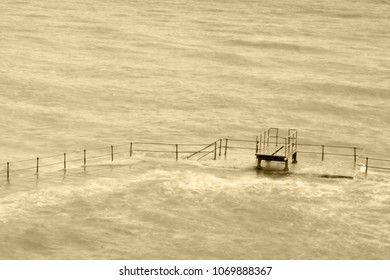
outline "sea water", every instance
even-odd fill
[[[259,132],[269,127],[298,128],[300,142],[364,148],[364,156],[390,159],[390,57],[390,5],[387,1],[373,0],[318,1],[220,0],[77,1],[5,0],[0,2],[0,116],[1,120],[0,155],[1,168],[0,209],[0,259],[390,259],[390,174],[371,170],[367,177],[354,173],[354,179],[320,177],[325,174],[350,175],[352,167],[338,167],[340,160],[336,157],[322,162],[320,155],[298,155],[298,164],[291,167],[291,173],[256,172],[254,150],[228,151],[227,157],[183,160],[184,154],[176,163],[174,154],[158,156],[152,153],[134,153],[133,158],[100,159],[82,168],[82,150],[104,147],[138,141],[173,143],[209,143],[221,138],[254,139]],[[35,161],[30,161],[32,168],[20,174],[11,172],[11,182],[5,181],[5,164],[27,159],[56,155],[61,162],[64,151],[78,153],[77,162],[69,166],[66,174],[58,164],[35,175]]]

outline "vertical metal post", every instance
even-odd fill
[[[295,131],[293,142],[293,151],[297,151],[297,144],[298,146],[297,139],[297,131]]]
[[[322,145],[322,162],[324,159],[324,145]]]
[[[278,128],[276,131],[276,146],[278,146],[278,136],[279,138]]]
[[[176,161],[178,161],[178,144],[174,145],[176,146]]]
[[[285,157],[287,157],[287,138],[285,138]]]
[[[225,149],[224,154],[225,158],[226,158],[228,146],[228,138],[226,138],[225,141]]]
[[[114,149],[113,145],[111,145],[111,161],[115,160],[114,159],[114,151],[113,153]]]
[[[286,146],[285,146],[287,150],[287,155],[289,155],[290,151],[290,143],[288,135],[286,139],[285,137],[285,142]]]
[[[84,166],[86,166],[86,151],[84,148]]]
[[[262,148],[263,134],[261,134],[260,136],[259,149],[261,155],[262,152]]]
[[[133,147],[133,142],[130,142],[130,157],[132,157]]]
[[[368,159],[370,158],[366,157],[366,161],[365,170],[365,174],[369,173],[368,172]]]
[[[270,131],[268,128],[267,135],[267,147],[269,146],[269,142],[270,134],[269,136]]]
[[[214,142],[214,160],[216,160],[217,154],[217,142]]]
[[[66,171],[66,153],[64,153],[64,171]]]
[[[222,149],[222,139],[219,139],[219,157],[221,157]]]
[[[292,163],[295,164],[297,163],[297,152],[295,151],[296,152],[292,154]]]
[[[37,157],[36,170],[36,174],[40,173],[39,172],[39,157]]]
[[[10,164],[11,163],[7,162],[7,181],[9,181],[10,177]]]
[[[258,142],[259,144],[258,138],[260,137],[256,136],[256,154],[258,154]]]
[[[357,157],[356,152],[356,147],[354,147],[354,162],[356,165],[356,155]]]
[[[260,170],[262,169],[261,164],[261,160],[259,157],[257,160],[257,169]]]

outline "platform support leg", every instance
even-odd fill
[[[259,170],[261,170],[262,169],[261,164],[261,159],[258,159],[257,168]]]
[[[285,161],[285,166],[284,171],[289,171],[288,164],[288,160]]]
[[[297,162],[297,152],[295,152],[292,156],[292,164],[296,164]]]

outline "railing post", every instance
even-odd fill
[[[224,154],[226,160],[227,151],[228,147],[228,138],[226,138],[225,141],[225,149]]]
[[[284,146],[285,150],[285,157],[287,157],[287,138],[285,138],[285,148]]]
[[[258,154],[258,145],[259,143],[258,138],[260,137],[256,136],[256,154]]]
[[[39,172],[39,157],[37,157],[36,170],[36,174],[40,173]]]
[[[11,163],[7,162],[7,181],[9,181],[10,177],[10,164]]]
[[[294,143],[295,150],[296,152],[298,147],[297,136],[297,131],[295,132]]]
[[[276,131],[276,146],[278,146],[278,136],[279,138],[278,128]]]
[[[287,136],[287,138],[288,142],[287,140],[288,146],[288,156],[290,154],[290,150],[291,142],[290,136]]]
[[[130,142],[130,150],[129,148],[130,157],[132,157],[133,147],[133,142]]]
[[[365,170],[365,174],[369,173],[368,172],[368,159],[370,158],[366,157],[366,161]]]
[[[64,171],[66,171],[66,153],[64,153]]]
[[[322,145],[322,162],[324,159],[324,145]]]
[[[111,161],[115,160],[114,159],[114,148],[112,144],[111,146]]]
[[[269,146],[269,142],[270,134],[269,136],[270,130],[269,128],[267,131],[267,147]]]
[[[219,139],[219,157],[221,157],[222,149],[222,139]]]
[[[259,145],[259,149],[260,155],[262,153],[263,149],[262,148],[263,134],[261,134],[260,137]]]
[[[86,166],[86,151],[84,148],[84,166]]]
[[[214,160],[216,160],[217,154],[217,142],[218,141],[214,142]]]
[[[357,154],[356,151],[356,147],[354,147],[354,162],[356,165],[356,158]]]
[[[178,144],[174,145],[176,146],[176,161],[178,161]]]

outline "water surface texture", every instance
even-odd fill
[[[5,163],[66,152],[87,149],[144,140],[172,143],[209,143],[220,138],[254,139],[258,132],[269,127],[297,128],[301,142],[364,147],[367,156],[390,159],[390,6],[388,1],[372,0],[271,1],[267,0],[153,0],[19,1],[3,0],[0,4],[0,162],[4,173]],[[354,180],[321,178],[315,175],[338,170],[338,161],[322,163],[320,158],[302,157],[292,173],[271,175],[256,172],[254,152],[244,150],[224,160],[174,160],[174,155],[153,157],[140,153],[129,159],[95,161],[84,170],[76,164],[65,174],[56,166],[36,178],[33,169],[18,177],[14,174],[8,185],[3,172],[0,193],[0,259],[390,259],[390,173],[371,173],[368,177],[358,176]]]

